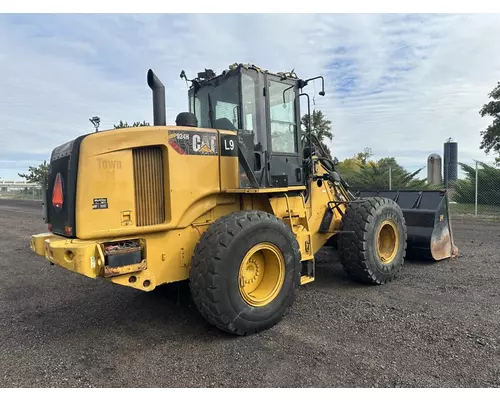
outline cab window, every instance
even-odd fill
[[[295,101],[295,94],[294,90],[286,90],[284,102],[283,95],[284,90],[290,87],[290,84],[279,82],[270,81],[269,90],[269,95],[270,109],[271,143],[272,151],[282,153],[297,153],[297,131]]]

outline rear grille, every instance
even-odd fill
[[[136,214],[136,226],[144,226],[160,224],[165,221],[165,198],[164,185],[163,162],[162,150],[159,146],[134,148],[133,151],[134,183],[135,194]]]

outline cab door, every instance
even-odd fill
[[[275,187],[283,187],[303,185],[302,154],[300,139],[300,116],[299,101],[297,101],[297,89],[294,81],[288,80],[282,80],[278,77],[266,75],[265,88],[266,121],[267,125],[268,139],[270,179],[270,186]]]

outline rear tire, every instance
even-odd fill
[[[399,273],[404,263],[407,243],[407,230],[403,214],[399,206],[392,199],[375,197],[362,199],[361,203],[349,203],[345,214],[341,222],[341,232],[338,239],[338,248],[340,261],[349,277],[358,282],[380,285],[392,281]]]
[[[281,320],[286,310],[295,300],[297,288],[300,284],[301,260],[298,243],[290,228],[273,215],[260,211],[241,211],[224,216],[212,224],[203,234],[194,251],[190,273],[190,289],[197,308],[209,323],[224,331],[239,335],[251,334],[270,328]]]

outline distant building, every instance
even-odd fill
[[[436,153],[434,153],[428,156],[427,163],[427,183],[434,185],[442,185],[442,159],[440,155]]]
[[[447,142],[444,143],[444,157],[443,172],[444,184],[446,188],[450,183],[457,180],[458,176],[458,143],[453,141],[450,137]]]

